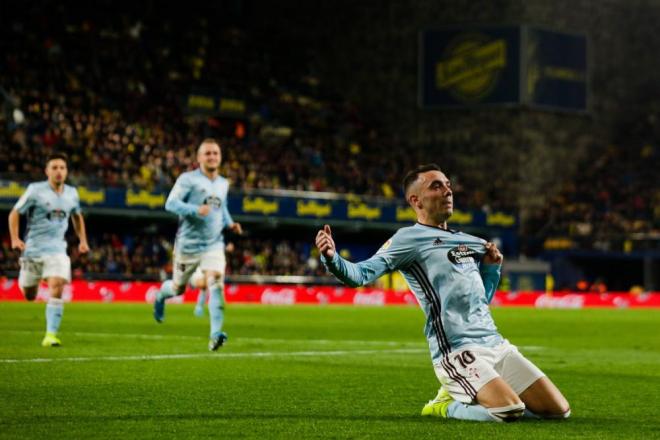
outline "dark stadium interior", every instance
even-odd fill
[[[401,199],[400,181],[407,170],[421,163],[437,162],[452,179],[456,206],[465,212],[506,213],[518,219],[511,237],[496,228],[468,223],[453,226],[498,241],[508,262],[548,261],[558,290],[576,290],[581,281],[613,291],[660,290],[660,90],[657,86],[660,41],[656,36],[660,6],[640,1],[503,1],[486,2],[422,0],[412,7],[405,1],[270,2],[231,0],[215,2],[192,1],[196,7],[162,6],[160,2],[91,2],[84,4],[40,0],[26,3],[1,2],[0,11],[0,183],[42,181],[44,157],[55,150],[69,154],[69,183],[93,190],[119,190],[167,193],[178,175],[192,167],[195,148],[202,138],[213,135],[223,144],[223,174],[232,181],[232,191],[246,197],[258,190],[284,190],[359,196],[368,204]],[[549,109],[527,104],[443,109],[421,108],[418,104],[418,44],[420,30],[480,25],[535,25],[561,32],[586,35],[588,51],[588,105],[585,110]],[[157,280],[167,274],[176,219],[159,210],[98,208],[85,208],[92,252],[83,258],[71,247],[74,277]],[[238,215],[248,234],[230,238],[229,275],[306,275],[321,283],[331,282],[317,259],[312,240],[323,219],[267,219]],[[352,259],[364,259],[379,247],[400,224],[341,221],[335,228],[339,247]],[[0,199],[0,272],[13,277],[18,269],[18,253],[11,250],[6,221],[12,203]],[[221,96],[218,109],[192,105],[192,97]]]

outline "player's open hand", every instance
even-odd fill
[[[496,244],[488,241],[485,245],[486,252],[483,259],[483,263],[488,264],[502,264],[503,260],[503,255],[498,249]]]
[[[11,248],[16,250],[23,251],[25,250],[25,243],[20,238],[18,239],[12,239],[11,242]]]
[[[211,207],[209,205],[203,204],[205,205],[201,205],[198,209],[198,214],[203,217],[207,216],[211,211]]]
[[[332,259],[335,254],[335,244],[332,235],[331,230],[329,225],[325,225],[323,229],[318,231],[316,238],[316,245],[319,250],[324,257],[328,259]]]
[[[81,254],[85,254],[85,253],[89,252],[89,247],[87,243],[86,242],[83,242],[79,243],[78,249]]]
[[[242,227],[240,223],[234,222],[229,228],[231,231],[238,235],[242,235],[243,232]]]

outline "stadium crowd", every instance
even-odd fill
[[[579,171],[573,179],[560,181],[558,189],[543,208],[534,214],[525,226],[524,235],[529,238],[526,244],[536,248],[537,253],[541,248],[552,249],[573,248],[620,252],[642,251],[660,248],[660,187],[652,182],[657,182],[656,170],[660,169],[660,150],[656,142],[660,133],[660,101],[656,101],[638,120],[621,129],[623,134],[619,144],[607,145],[580,161]]]
[[[32,180],[41,178],[43,156],[54,150],[67,152],[71,159],[71,182],[78,185],[99,186],[130,186],[155,190],[168,189],[179,174],[191,167],[191,154],[200,136],[200,127],[234,125],[226,120],[189,118],[180,104],[191,84],[242,98],[249,105],[236,129],[223,139],[226,147],[226,174],[233,180],[235,188],[280,188],[395,196],[401,171],[387,165],[375,131],[366,129],[354,107],[336,97],[329,98],[316,78],[300,73],[281,84],[267,63],[259,63],[246,54],[254,53],[247,35],[237,28],[207,35],[205,18],[195,17],[199,32],[188,35],[191,46],[199,48],[192,58],[184,51],[172,46],[177,22],[157,27],[127,20],[105,23],[89,18],[55,17],[38,17],[41,28],[28,21],[15,21],[2,31],[6,68],[0,72],[0,85],[23,114],[3,129],[0,171],[5,178]],[[221,69],[229,57],[234,69]],[[92,48],[99,56],[87,56]],[[253,73],[239,76],[234,71]]]
[[[27,181],[42,179],[43,157],[53,150],[62,151],[70,155],[70,183],[92,187],[128,187],[159,191],[168,190],[178,175],[192,167],[193,152],[199,139],[209,133],[222,139],[225,153],[223,173],[231,179],[233,189],[269,188],[361,194],[391,198],[401,196],[400,183],[406,170],[428,159],[428,154],[396,138],[372,121],[311,73],[307,62],[279,48],[257,32],[233,27],[209,34],[206,18],[188,17],[194,25],[180,29],[182,19],[156,23],[138,20],[127,13],[121,20],[107,21],[89,11],[90,16],[65,15],[58,5],[50,16],[28,14],[0,29],[6,69],[0,69],[0,86],[22,115],[5,114],[6,123],[0,126],[0,173],[4,179]],[[483,141],[469,136],[470,130],[466,128],[446,136],[462,154],[441,156],[444,168],[451,169],[456,192],[463,209],[516,209],[512,198],[489,196],[510,179],[498,178],[490,191],[477,169],[464,165],[472,144]],[[244,100],[247,110],[239,116],[211,117],[191,114],[182,102],[195,87]],[[194,55],[173,43],[183,33],[189,47],[198,47]],[[495,143],[508,142],[501,135]],[[486,122],[497,127],[497,119]]]
[[[50,151],[63,151],[70,157],[70,183],[92,187],[127,187],[167,192],[178,175],[194,166],[193,155],[198,139],[210,133],[221,137],[224,148],[224,173],[232,182],[232,188],[247,190],[257,188],[306,190],[392,197],[400,196],[400,180],[407,169],[428,159],[428,152],[410,145],[369,119],[312,73],[303,42],[288,52],[255,29],[230,25],[213,29],[207,18],[193,15],[177,19],[139,18],[128,12],[110,21],[101,9],[82,8],[78,14],[55,4],[48,14],[29,10],[0,28],[0,44],[3,54],[0,81],[6,109],[0,128],[0,179],[30,181],[43,179],[43,159]],[[549,190],[549,203],[532,214],[525,226],[524,253],[533,256],[544,250],[549,239],[570,239],[580,247],[624,251],[636,233],[649,238],[660,234],[660,192],[654,182],[660,154],[654,143],[659,115],[653,108],[637,129],[634,141],[596,148],[583,158],[577,177],[558,182],[559,188]],[[470,114],[434,139],[441,166],[451,171],[457,207],[467,209],[519,211],[520,205],[511,188],[525,184],[511,175],[484,172],[492,158],[475,155],[475,151],[497,151],[502,162],[522,144],[501,122],[511,114],[493,112],[475,122]],[[164,237],[121,237],[101,233],[91,244],[92,254],[78,258],[72,250],[75,271],[155,276],[166,263],[169,250]],[[237,273],[323,273],[309,263],[310,253],[303,243],[293,241],[265,242],[243,239],[230,258],[230,268]],[[191,114],[182,102],[194,88],[244,100],[247,109],[241,115],[213,116]],[[2,270],[16,269],[16,263],[3,239]],[[536,129],[552,132],[558,127],[541,127]]]
[[[72,277],[80,279],[128,279],[159,280],[171,273],[171,258],[172,248],[171,237],[160,234],[146,235],[103,233],[97,235],[93,234],[89,237],[90,250],[89,254],[79,254],[76,241],[72,236],[67,250],[72,262]],[[227,247],[227,274],[232,275],[298,275],[322,277],[328,276],[318,260],[317,250],[311,246],[309,242],[280,239],[242,238],[235,243],[230,242]],[[0,274],[17,274],[19,269],[18,252],[11,250],[8,235],[3,235],[0,245]]]

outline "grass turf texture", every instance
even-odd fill
[[[147,304],[67,304],[61,334],[63,347],[42,349],[44,303],[0,303],[0,438],[186,438],[203,437],[230,438],[523,438],[660,438],[660,374],[660,311],[493,309],[494,316],[501,332],[549,375],[570,401],[574,416],[566,422],[524,421],[513,424],[488,424],[419,417],[423,404],[434,396],[438,387],[422,332],[423,316],[417,308],[298,307],[266,307],[229,304],[227,314],[228,344],[215,354],[206,352],[208,320],[194,317],[190,305],[169,305],[165,324],[155,324]]]

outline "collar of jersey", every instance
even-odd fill
[[[214,182],[220,178],[221,176],[218,172],[218,174],[215,179],[212,179],[210,178],[201,171],[201,166],[196,169],[196,170],[200,176],[201,176],[211,182]]]
[[[436,229],[434,230],[439,230],[447,232],[454,234],[460,232],[460,231],[447,228],[447,229],[437,226],[430,225],[421,223],[418,221],[417,220],[416,224],[426,227]]]

